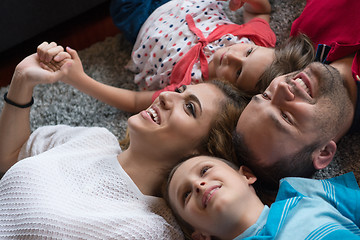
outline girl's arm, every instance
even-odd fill
[[[66,50],[70,57],[66,57],[65,53],[61,52],[59,46],[54,45],[52,48],[48,43],[38,46],[38,56],[45,60],[41,67],[50,71],[56,71],[58,68],[62,74],[58,80],[68,84],[93,97],[105,103],[127,112],[136,113],[147,108],[152,102],[152,96],[155,91],[144,91],[142,92],[129,90],[115,87],[104,84],[97,81],[92,78],[85,73],[80,59],[76,51],[68,47]],[[55,63],[61,61],[61,68]],[[53,58],[57,62],[51,61]]]
[[[24,108],[19,108],[8,103],[4,103],[0,118],[0,172],[4,173],[14,164],[17,162],[18,155],[22,145],[26,142],[30,135],[30,122],[29,118],[30,114],[30,107]],[[57,78],[58,72],[52,72],[45,70],[40,67],[39,60],[37,54],[34,54],[29,56],[19,63],[16,68],[6,98],[20,105],[24,105],[31,102],[33,89],[37,84],[50,83],[54,82]]]
[[[269,22],[270,18],[271,8],[271,6],[268,0],[230,0],[229,6],[231,10],[235,11],[236,10],[243,6],[244,8],[243,17],[244,15],[244,21],[247,22],[256,17],[261,18]]]
[[[140,112],[150,106],[152,102],[152,96],[154,93],[154,91],[142,91],[142,92],[124,89],[111,86],[101,83],[93,79],[84,73],[83,75],[78,78],[76,82],[71,82],[69,84],[83,92],[105,103],[127,112],[134,113]]]

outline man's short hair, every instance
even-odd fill
[[[305,146],[297,152],[289,156],[280,159],[275,163],[269,166],[262,167],[257,164],[259,160],[253,152],[249,148],[246,144],[244,137],[242,134],[235,132],[233,136],[233,143],[235,151],[236,157],[236,164],[248,166],[254,173],[257,178],[262,189],[274,190],[278,189],[280,179],[286,177],[312,177],[316,170],[313,165],[312,156],[313,152],[319,147],[319,143],[317,142],[310,144]]]

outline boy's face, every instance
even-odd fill
[[[234,84],[238,88],[250,92],[254,92],[255,86],[259,79],[266,69],[274,60],[275,55],[274,54],[275,50],[272,48],[261,47],[256,45],[244,43],[240,43],[228,47],[222,48],[216,51],[212,60],[209,65],[209,78],[212,79],[216,78],[219,79],[223,79]]]
[[[205,156],[198,156],[190,159],[184,162],[175,172],[169,185],[169,197],[171,205],[176,212],[197,231],[213,236],[228,236],[233,238],[254,223],[245,224],[241,221],[252,211],[250,202],[254,202],[255,192],[251,185],[256,179],[251,173],[247,172],[244,174],[243,167],[238,172],[222,161],[216,158]],[[240,230],[239,228],[246,228]]]

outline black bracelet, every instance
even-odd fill
[[[5,102],[11,105],[21,108],[27,108],[33,105],[34,101],[33,97],[32,97],[30,102],[26,104],[22,105],[19,104],[14,102],[11,100],[7,98],[7,93],[8,93],[7,91],[4,95],[4,98]]]

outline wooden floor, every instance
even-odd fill
[[[44,41],[50,42],[54,41],[65,47],[68,46],[78,51],[88,47],[94,43],[103,40],[109,36],[113,36],[120,32],[113,23],[109,13],[109,8],[108,4],[103,4],[87,12],[80,16],[66,22],[27,41],[4,52],[0,53],[0,87],[6,86],[10,83],[12,75],[17,64],[25,57],[35,52],[38,45]]]

